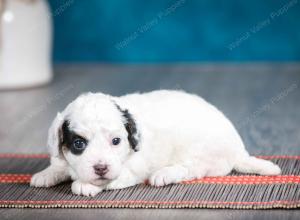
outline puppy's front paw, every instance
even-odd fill
[[[89,196],[93,197],[102,191],[103,189],[102,187],[93,185],[88,183],[84,183],[80,181],[77,180],[72,183],[71,189],[74,194],[78,195]]]
[[[172,167],[166,167],[157,171],[150,177],[149,182],[151,185],[159,187],[160,186],[164,186],[173,183],[177,183],[183,180],[181,175],[178,175],[179,172],[176,171],[176,168]]]
[[[116,179],[112,181],[108,184],[107,184],[105,189],[107,190],[120,189],[121,189],[133,186],[137,184],[143,182],[139,180],[131,171],[127,169],[123,169],[123,170],[120,176]]]
[[[121,189],[126,188],[133,185],[134,184],[129,184],[125,182],[123,182],[119,180],[115,180],[113,181],[107,185],[105,189],[108,190]]]
[[[40,172],[33,175],[30,182],[30,185],[34,187],[49,187],[55,185],[57,182],[57,176],[53,172],[46,169]]]
[[[281,168],[277,165],[270,162],[267,166],[265,164],[264,170],[263,168],[260,172],[261,175],[280,175],[281,173]],[[269,162],[268,160],[267,162]]]

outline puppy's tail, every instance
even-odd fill
[[[258,158],[251,156],[250,157],[249,155],[244,157],[238,158],[234,166],[234,169],[240,172],[245,173],[251,173],[263,175],[279,175],[281,172],[281,170],[279,166],[269,161]]]

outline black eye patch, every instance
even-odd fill
[[[62,126],[62,132],[63,136],[62,145],[66,146],[66,148],[71,151],[72,154],[78,155],[82,154],[86,147],[87,147],[88,141],[84,138],[77,134],[69,128],[69,121],[65,120]]]

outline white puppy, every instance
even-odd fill
[[[72,184],[72,192],[79,195],[94,196],[103,190],[124,188],[148,181],[152,186],[161,186],[207,176],[221,176],[229,174],[233,169],[246,173],[254,173],[264,175],[278,175],[281,171],[279,167],[271,162],[249,156],[239,135],[230,121],[217,109],[198,96],[178,91],[169,91],[163,90],[140,94],[132,94],[120,97],[115,97],[99,93],[92,93],[84,94],[68,105],[62,113],[58,113],[49,131],[48,144],[51,156],[51,165],[44,170],[34,175],[31,180],[31,185],[37,187],[49,187],[71,178],[74,182]]]

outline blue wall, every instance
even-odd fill
[[[153,1],[131,0],[49,0],[52,10],[55,27],[54,60],[58,62],[96,61],[105,62],[143,62],[204,61],[300,61],[300,0],[201,0],[159,0]]]

